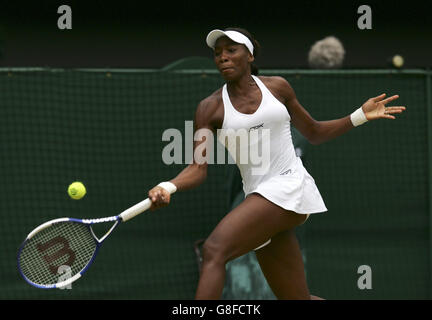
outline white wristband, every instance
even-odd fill
[[[368,121],[362,109],[362,107],[360,107],[350,115],[350,117],[352,124],[356,127]]]
[[[177,188],[173,183],[169,182],[162,182],[157,185],[159,186],[166,190],[171,194],[175,193],[177,189]]]

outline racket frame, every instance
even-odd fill
[[[38,288],[45,289],[61,288],[66,286],[70,284],[78,279],[86,272],[93,262],[101,246],[104,241],[114,230],[119,224],[122,220],[119,215],[110,217],[95,219],[87,219],[65,218],[60,218],[54,219],[44,223],[36,228],[31,232],[28,235],[21,245],[19,249],[17,258],[18,268],[19,272],[26,282],[33,286]],[[91,258],[82,270],[75,275],[70,278],[58,283],[49,285],[44,285],[33,282],[25,276],[21,269],[20,260],[20,256],[23,249],[27,242],[32,238],[38,233],[54,224],[66,222],[80,223],[86,225],[96,243],[96,247]],[[96,236],[91,226],[95,224],[102,223],[106,222],[114,222],[110,229],[100,238]]]
[[[70,284],[81,277],[89,268],[95,259],[100,247],[105,240],[114,230],[118,226],[120,222],[125,222],[131,219],[145,211],[151,208],[152,201],[148,198],[125,210],[117,216],[93,219],[60,218],[54,219],[44,223],[37,227],[31,232],[28,235],[19,248],[17,258],[18,268],[19,272],[26,282],[35,287],[45,289],[61,288]],[[84,224],[88,227],[96,243],[96,247],[91,258],[85,267],[78,273],[72,277],[64,281],[50,285],[43,285],[35,283],[28,279],[21,270],[20,257],[22,251],[28,240],[29,240],[41,231],[51,226],[56,223],[61,223],[63,222],[72,222]],[[108,222],[114,222],[113,226],[99,239],[95,234],[91,226],[91,225],[99,223],[105,223]],[[173,191],[169,192],[173,194]]]

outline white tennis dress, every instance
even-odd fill
[[[283,208],[301,214],[311,214],[328,211],[314,180],[304,167],[300,158],[296,155],[291,135],[290,124],[291,118],[286,107],[276,98],[272,94],[257,76],[252,76],[262,93],[262,101],[256,112],[252,114],[245,114],[238,111],[234,108],[230,100],[226,83],[223,87],[222,93],[224,108],[224,118],[222,129],[218,131],[218,139],[228,150],[229,154],[235,161],[241,173],[245,197],[252,193],[258,193],[270,201]],[[248,140],[241,140],[238,133],[248,133]],[[259,163],[259,157],[253,155],[254,150],[263,157]],[[247,159],[242,156],[249,151]],[[240,141],[237,145],[235,141]]]

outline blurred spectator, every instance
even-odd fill
[[[308,58],[308,62],[310,67],[316,69],[334,69],[342,67],[345,54],[345,50],[340,40],[333,36],[329,36],[325,38],[316,42],[311,48],[309,52]]]

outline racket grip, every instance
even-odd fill
[[[127,221],[142,213],[150,208],[152,203],[150,199],[148,198],[144,200],[129,208],[124,211],[119,215],[123,222]]]

